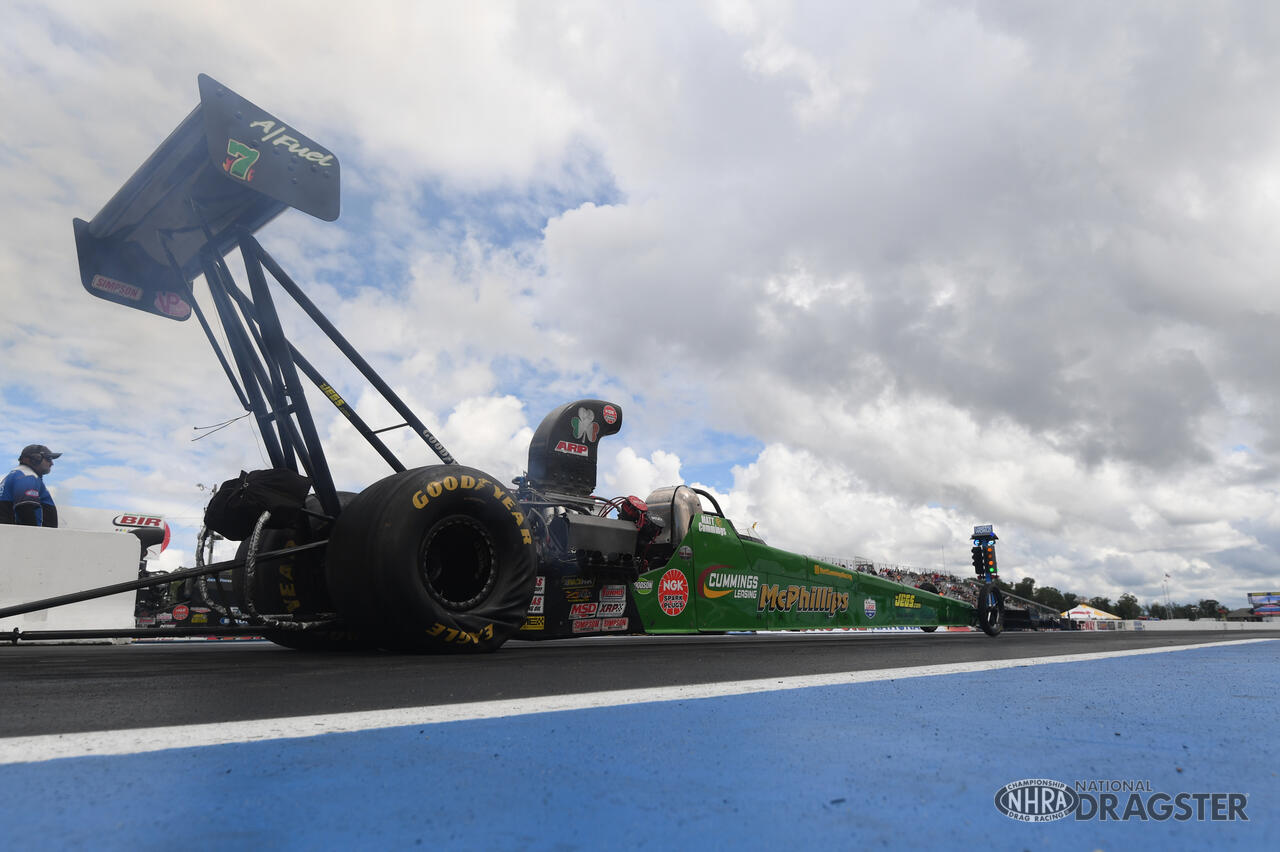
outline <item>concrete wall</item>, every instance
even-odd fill
[[[8,525],[0,525],[0,607],[6,607],[88,589],[137,579],[140,550],[136,537],[112,532],[93,532]],[[0,631],[10,632],[15,628],[25,631],[92,629],[130,629],[134,627],[134,606],[137,592],[131,591],[104,598],[0,619]]]
[[[1118,621],[1119,629],[1152,631],[1171,630],[1184,631],[1188,630],[1211,631],[1280,630],[1280,622],[1234,622],[1201,619],[1194,621],[1186,619],[1172,619],[1156,621]]]

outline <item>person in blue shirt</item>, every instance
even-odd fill
[[[52,498],[43,482],[43,477],[51,471],[54,459],[59,458],[62,454],[52,452],[45,445],[33,444],[24,448],[19,457],[19,466],[8,473],[0,484],[0,523],[39,526],[54,528],[58,526],[57,511]]]

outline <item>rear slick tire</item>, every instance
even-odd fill
[[[536,554],[522,508],[495,478],[473,468],[456,465],[437,465],[401,472],[374,484],[350,503],[333,528],[326,567],[331,595],[343,616],[357,625],[386,634],[385,648],[414,652],[471,652],[495,650],[520,628],[533,595]]]

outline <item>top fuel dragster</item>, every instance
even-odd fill
[[[290,206],[330,222],[338,216],[340,163],[331,151],[206,75],[199,76],[200,102],[91,221],[74,220],[82,285],[94,296],[178,322],[195,316],[240,401],[256,420],[272,465],[224,482],[206,512],[205,527],[241,543],[235,559],[2,610],[0,617],[94,596],[193,578],[210,609],[248,621],[245,627],[291,648],[492,651],[508,640],[624,633],[678,633],[912,626],[976,625],[992,636],[1003,628],[1003,602],[993,571],[980,569],[977,605],[775,548],[737,528],[709,493],[682,485],[658,489],[645,499],[594,497],[599,442],[623,426],[622,406],[599,399],[579,399],[550,412],[533,435],[526,474],[507,481],[458,463],[256,240],[253,234]],[[439,458],[441,463],[408,469],[284,334],[267,277],[292,298]],[[302,384],[305,376],[369,442],[393,472],[355,494],[336,491]],[[192,285],[202,275],[226,340],[225,351]],[[246,265],[247,293],[232,277],[224,258],[237,249]],[[207,578],[230,575],[230,592]]]

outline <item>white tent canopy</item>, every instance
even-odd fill
[[[1101,620],[1119,620],[1118,616],[1084,604],[1078,604],[1077,606],[1060,614],[1063,616],[1072,619]]]

